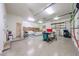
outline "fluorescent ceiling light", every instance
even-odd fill
[[[55,17],[54,20],[58,20],[59,18],[60,17]]]
[[[32,18],[28,18],[29,21],[34,21],[36,20]]]
[[[38,21],[38,23],[43,23],[43,21]]]
[[[52,8],[50,7],[45,10],[48,14],[53,14],[54,12]]]

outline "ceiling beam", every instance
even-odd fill
[[[71,15],[72,13],[73,12],[69,12],[64,14],[58,16],[58,17],[62,17],[67,15]],[[50,19],[54,19],[52,18],[50,18],[45,21],[49,21]]]
[[[40,14],[44,11],[49,7],[55,4],[56,3],[50,3],[50,4],[45,7],[46,8],[40,9],[42,10],[38,12],[33,16],[36,16]]]

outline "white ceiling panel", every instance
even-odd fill
[[[30,9],[33,14],[35,14],[39,12],[49,4],[50,3],[27,3],[28,8]]]
[[[54,5],[50,6],[54,12],[52,15],[48,15],[45,11],[44,9],[43,11],[44,8],[51,4],[52,3],[9,3],[5,4],[7,12],[8,13],[17,15],[26,17],[27,16],[28,18],[29,14],[31,14],[38,20],[43,19],[45,21],[50,20],[56,16],[60,16],[66,13],[72,12],[72,3],[55,3]],[[61,19],[65,19],[70,17],[68,16],[70,15],[61,17]],[[40,11],[43,10],[42,12]]]

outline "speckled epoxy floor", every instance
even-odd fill
[[[3,56],[79,56],[79,53],[72,40],[73,39],[71,39],[60,37],[59,36],[57,41],[54,41],[49,43],[42,41],[42,36],[29,36],[31,37],[27,37],[26,39],[19,41],[13,42],[12,45],[11,49],[8,50],[3,53]]]

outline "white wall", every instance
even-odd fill
[[[5,35],[5,18],[4,20],[5,16],[5,11],[4,4],[0,4],[0,53],[1,53],[3,49],[4,41],[6,40]]]
[[[39,24],[41,23],[37,23],[39,28],[41,29],[39,30],[43,30],[43,23]]]
[[[6,21],[6,26],[8,30],[12,31],[13,35],[14,38],[16,38],[16,24],[18,22],[22,24],[22,34],[21,34],[23,38],[23,27],[36,27],[37,28],[38,27],[38,24],[37,23],[29,22],[29,21],[25,21],[25,19],[23,17],[17,16],[16,15],[12,15],[12,14],[7,14],[6,19],[8,20]],[[27,20],[27,19],[26,19]],[[24,20],[24,21],[23,21]]]
[[[36,27],[37,29],[38,25],[39,24],[31,22],[27,21],[23,21],[22,25],[23,23],[23,27]]]
[[[46,26],[46,30],[48,28],[51,28],[51,22],[47,22],[47,23],[42,24]]]
[[[22,18],[21,17],[9,14],[5,17],[7,18],[6,25],[8,30],[12,31],[13,35],[13,38],[16,38],[16,23],[18,22],[22,24]]]
[[[79,50],[79,10],[75,16],[74,20],[72,21],[72,28],[74,28],[74,29],[72,29],[72,39],[73,40],[75,45],[78,49]],[[74,27],[73,27],[73,24],[74,24]],[[74,37],[75,34],[75,37]],[[73,31],[75,31],[73,32]],[[75,33],[74,33],[75,32]]]
[[[64,20],[58,20],[56,21],[49,22],[51,21],[49,21],[43,24],[44,25],[46,25],[46,28],[50,28],[52,23],[57,23],[66,21]]]
[[[59,20],[51,22],[50,21],[43,24],[44,25],[46,26],[46,30],[48,28],[51,28],[51,24],[53,23],[56,23],[68,21],[71,19],[62,19],[60,20]],[[63,29],[59,29],[58,27],[60,26],[56,25],[57,28],[56,31],[58,35],[61,34],[59,35],[63,35]],[[70,32],[70,22],[66,22],[66,30],[67,28]]]

